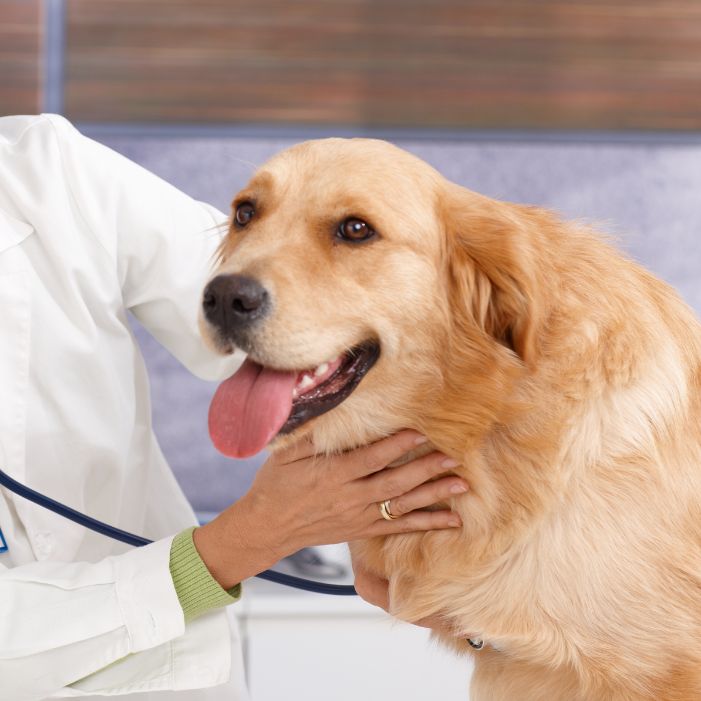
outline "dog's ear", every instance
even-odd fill
[[[531,209],[494,201],[453,184],[449,184],[444,191],[439,204],[445,234],[447,263],[452,310],[453,314],[463,315],[463,319],[478,326],[487,334],[516,352],[525,363],[530,364],[534,359],[536,334],[542,315],[537,254],[537,223],[531,215]]]

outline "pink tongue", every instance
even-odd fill
[[[298,372],[282,372],[265,368],[248,358],[238,371],[219,386],[211,402],[209,413],[209,432],[214,445],[221,452],[229,457],[240,458],[251,456],[263,449],[279,431],[289,417],[292,407],[292,393],[298,377]]]

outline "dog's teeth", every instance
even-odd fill
[[[327,372],[329,367],[329,363],[326,362],[318,366],[314,372],[314,376],[318,377],[322,375]]]
[[[299,393],[296,387],[293,390],[292,395],[293,399],[297,398],[299,394]]]
[[[309,375],[304,375],[302,379],[297,386],[300,389],[306,389],[314,384],[313,378]]]

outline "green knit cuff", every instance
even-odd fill
[[[193,534],[195,527],[191,527],[175,536],[171,546],[169,567],[179,601],[183,610],[186,622],[190,621],[207,611],[225,606],[238,601],[241,595],[241,585],[239,584],[228,590],[223,589],[212,576],[194,545]]]

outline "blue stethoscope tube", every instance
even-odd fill
[[[4,471],[0,470],[0,484],[12,492],[36,504],[89,529],[118,541],[134,546],[139,547],[149,544],[153,541],[117,528],[88,516],[42,494],[33,490],[10,477]],[[294,588],[312,592],[333,595],[348,596],[357,594],[354,587],[350,585],[337,585],[309,580],[285,574],[271,570],[267,570],[255,575],[262,579]]]

